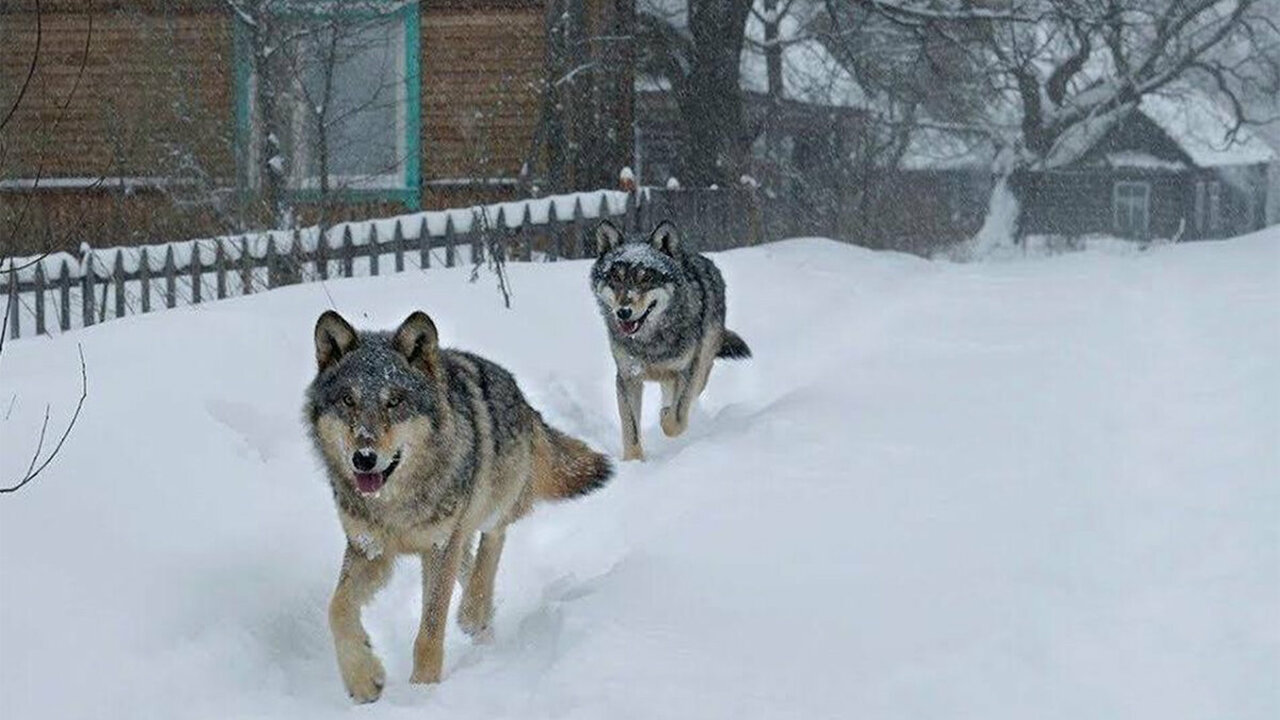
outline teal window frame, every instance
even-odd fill
[[[327,199],[345,203],[384,202],[398,203],[410,210],[419,210],[421,205],[421,23],[419,3],[400,0],[364,0],[358,8],[337,8],[329,3],[319,4],[325,9],[312,9],[307,2],[285,0],[277,17],[282,18],[310,15],[336,16],[351,19],[398,18],[404,25],[405,79],[405,154],[403,187],[377,188],[345,188],[328,191]],[[237,186],[242,194],[252,194],[257,188],[251,187],[250,144],[253,140],[251,98],[252,74],[250,29],[240,17],[233,20],[235,123],[235,151],[237,170]],[[302,204],[318,202],[322,197],[321,190],[284,188],[289,201]],[[377,11],[376,6],[380,3],[389,7],[402,6],[388,13]]]

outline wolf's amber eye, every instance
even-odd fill
[[[637,272],[636,278],[637,282],[642,283],[648,282],[650,278],[650,271],[642,269]]]
[[[386,402],[386,408],[391,409],[398,407],[402,402],[402,398],[398,396],[391,396]]]
[[[350,393],[345,393],[342,397],[342,401],[345,406],[349,407],[353,407],[356,405],[354,396]]]

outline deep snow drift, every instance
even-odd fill
[[[1229,242],[1163,247],[1130,255],[1087,253],[1026,262],[954,265],[806,239],[716,255],[729,283],[729,324],[752,344],[754,360],[717,366],[685,437],[669,441],[656,426],[656,387],[646,396],[646,464],[625,464],[610,487],[584,500],[546,508],[512,528],[499,577],[495,641],[476,647],[451,626],[443,684],[423,688],[407,684],[419,593],[416,565],[406,562],[364,617],[390,677],[382,702],[357,711],[373,717],[490,718],[1274,718],[1280,713],[1280,229]],[[611,363],[581,262],[511,267],[515,309],[506,311],[489,275],[469,285],[466,269],[340,281],[107,323],[75,335],[10,343],[0,361],[1,420],[0,469],[6,481],[24,469],[47,401],[59,426],[79,392],[75,342],[83,342],[91,389],[80,425],[48,472],[19,494],[0,497],[0,718],[320,718],[352,714],[337,673],[324,612],[344,544],[326,487],[304,440],[299,408],[312,368],[311,325],[330,303],[359,325],[392,327],[418,306],[433,314],[446,344],[479,351],[506,365],[550,421],[617,456],[619,445]]]

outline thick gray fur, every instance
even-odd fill
[[[497,454],[503,452],[504,444],[531,431],[535,424],[542,423],[541,415],[528,404],[512,375],[498,364],[468,352],[441,348],[438,354],[450,411],[458,421],[453,440],[470,448],[441,473],[416,484],[410,502],[396,509],[428,522],[451,514],[473,486],[478,465],[480,429],[477,423],[487,421]],[[434,427],[442,426],[440,388],[414,367],[393,347],[391,332],[360,332],[357,347],[332,366],[319,373],[307,391],[305,411],[314,435],[315,422],[323,411],[358,418],[359,413],[391,412],[391,422],[415,416],[428,418]],[[339,480],[343,470],[335,468],[329,473],[337,504],[347,513],[372,523],[391,519],[374,517],[374,509],[350,484]],[[379,390],[391,386],[404,389],[403,400],[397,408],[386,412],[376,401]],[[355,388],[364,401],[349,409],[343,405],[341,395]],[[470,374],[485,396],[472,399],[470,387],[462,378]],[[474,400],[481,400],[488,408],[488,418],[477,418]],[[377,421],[371,417],[364,422],[373,426]]]
[[[690,404],[703,391],[713,358],[736,359],[750,357],[750,349],[741,337],[725,328],[726,290],[722,274],[710,258],[683,249],[676,228],[669,222],[660,223],[646,238],[625,238],[617,228],[606,221],[598,226],[596,234],[599,255],[591,270],[591,283],[608,335],[618,369],[617,386],[625,459],[641,457],[638,426],[643,381],[663,382],[665,402],[663,428],[668,435],[678,435],[685,429]],[[615,313],[617,306],[632,303],[636,314],[642,314],[652,298],[661,296],[660,313],[646,319],[644,328],[633,334],[624,333]]]

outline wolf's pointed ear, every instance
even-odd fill
[[[404,356],[410,365],[417,367],[431,374],[435,372],[439,344],[437,328],[429,316],[421,311],[415,311],[406,319],[394,333],[392,343],[395,350]]]
[[[667,220],[663,220],[652,232],[649,239],[650,244],[656,249],[668,255],[673,255],[679,247],[680,239],[674,224]]]
[[[324,312],[318,319],[314,331],[315,347],[318,370],[322,371],[335,363],[358,345],[358,335],[352,326],[336,312],[330,310]]]
[[[595,232],[597,255],[601,256],[621,244],[623,240],[623,236],[620,230],[608,220],[603,220],[597,226]]]

